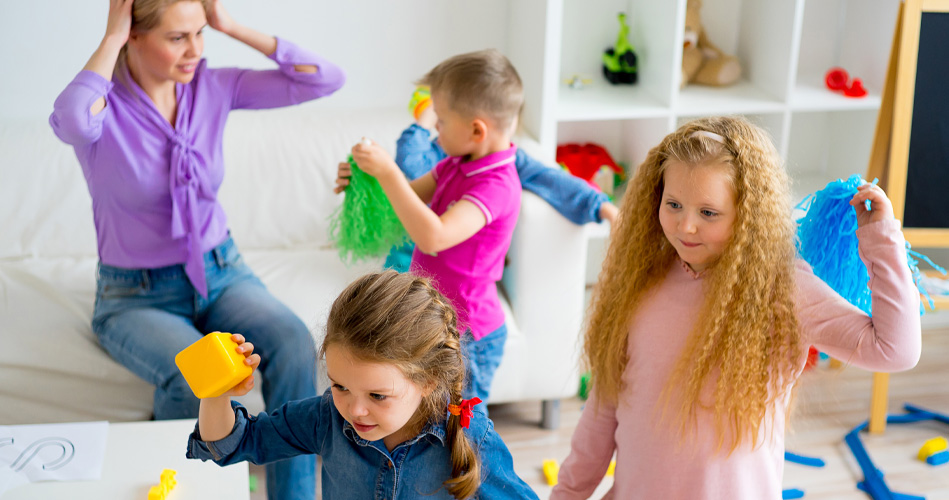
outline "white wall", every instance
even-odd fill
[[[509,5],[506,0],[266,0],[225,0],[225,6],[235,19],[254,28],[286,38],[327,57],[344,68],[348,75],[347,84],[340,92],[314,105],[332,107],[407,106],[414,81],[441,60],[453,54],[493,47],[507,53]],[[0,120],[33,120],[48,118],[55,97],[82,67],[98,45],[105,28],[109,0],[0,0]],[[210,66],[274,67],[271,62],[243,45],[208,29],[205,51]]]

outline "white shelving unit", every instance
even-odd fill
[[[720,114],[744,114],[770,132],[795,181],[813,180],[823,175],[827,179],[865,171],[900,0],[703,0],[702,20],[711,39],[725,51],[737,55],[743,64],[743,79],[734,86],[719,88],[690,85],[680,89],[679,85],[686,0],[657,2],[650,0],[520,0],[512,4],[510,52],[528,87],[524,123],[551,155],[559,142],[588,141],[603,143],[617,160],[634,166],[643,160],[649,148],[680,124],[691,118]],[[631,40],[639,59],[639,82],[633,86],[611,85],[600,74],[600,53],[614,44],[618,28],[616,12],[627,12]],[[849,98],[826,89],[823,82],[825,71],[838,65],[862,81],[871,94],[863,98]],[[563,82],[575,74],[594,80],[584,89],[569,89]]]
[[[552,158],[557,144],[567,142],[596,142],[604,145],[618,161],[634,167],[643,161],[649,149],[676,127],[691,118],[721,114],[743,114],[770,132],[793,180],[796,200],[834,179],[866,171],[900,0],[703,0],[702,21],[710,39],[724,51],[738,56],[743,66],[743,79],[734,86],[719,88],[690,85],[680,89],[681,61],[686,0],[519,0],[511,6],[509,52],[528,89],[523,123]],[[627,12],[631,41],[638,55],[639,82],[631,86],[612,86],[601,76],[600,53],[614,43],[619,29],[616,13]],[[843,67],[852,77],[860,78],[870,94],[863,98],[848,98],[825,89],[824,74],[833,66]],[[570,89],[563,82],[575,74],[594,80],[584,89]],[[605,231],[590,231],[594,240],[605,236]],[[596,249],[591,248],[591,260],[598,260]]]

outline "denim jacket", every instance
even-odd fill
[[[442,484],[451,474],[450,453],[446,445],[445,419],[440,424],[430,423],[415,437],[402,443],[390,452],[381,440],[370,442],[359,437],[350,423],[345,420],[335,408],[331,392],[327,390],[324,395],[290,402],[270,413],[249,416],[246,409],[233,402],[236,420],[231,434],[219,441],[209,442],[201,441],[198,426],[189,437],[187,458],[211,460],[222,466],[246,460],[256,464],[271,462],[303,454],[317,454],[322,456],[322,499],[327,500],[406,500],[411,499],[454,500]],[[537,495],[514,473],[511,455],[484,412],[476,407],[469,428],[464,430],[481,458],[482,482],[475,499],[538,499]]]
[[[518,148],[516,154],[515,167],[520,178],[522,188],[538,195],[566,218],[576,224],[584,224],[590,222],[601,222],[599,211],[601,204],[609,199],[606,195],[591,188],[582,180],[558,169],[547,167]],[[440,161],[447,155],[437,142],[431,139],[428,130],[416,124],[413,124],[403,131],[397,142],[396,163],[409,179],[417,179],[428,172]]]

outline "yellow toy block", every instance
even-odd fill
[[[175,358],[175,362],[191,389],[198,398],[209,398],[219,396],[233,387],[253,373],[252,368],[244,363],[245,356],[236,351],[237,345],[231,338],[231,333],[214,332],[206,335],[177,354]]]
[[[922,461],[926,461],[928,457],[938,452],[947,450],[947,439],[941,436],[927,440],[920,449],[918,455],[918,459]]]
[[[176,474],[176,471],[171,469],[164,469],[160,476],[160,483],[157,485],[150,488],[148,495],[148,500],[165,500],[172,489],[176,486],[177,482],[175,478]]]
[[[552,459],[545,459],[542,464],[543,473],[549,486],[553,486],[557,485],[559,472],[559,465],[557,461]],[[606,477],[613,477],[615,470],[615,460],[611,460],[610,464],[606,473]]]
[[[556,460],[550,459],[545,459],[543,462],[542,469],[548,485],[551,486],[556,486],[558,481],[559,465]]]

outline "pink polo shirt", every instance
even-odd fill
[[[429,207],[440,217],[455,203],[461,200],[471,202],[483,212],[487,224],[474,235],[461,243],[432,255],[423,253],[415,248],[410,272],[432,278],[437,289],[453,302],[459,316],[459,329],[469,328],[476,341],[499,328],[505,320],[495,284],[502,276],[504,261],[520,209],[521,186],[515,167],[516,146],[512,145],[506,150],[493,153],[474,161],[465,161],[463,157],[449,157],[438,163],[431,172],[437,184]]]

